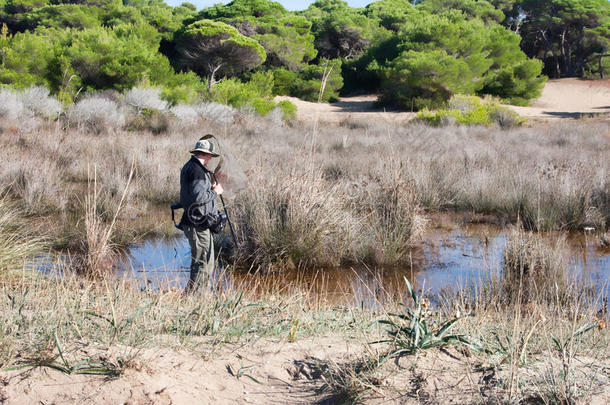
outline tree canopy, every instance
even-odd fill
[[[268,0],[238,0],[198,10],[191,2],[172,7],[161,0],[0,0],[0,86],[22,87],[42,84],[68,100],[88,91],[111,89],[122,91],[134,86],[150,85],[162,87],[166,98],[176,101],[206,97],[216,97],[241,103],[246,95],[256,94],[263,104],[275,94],[287,94],[310,100],[335,100],[341,92],[366,91],[379,93],[381,103],[403,109],[416,109],[440,105],[455,93],[496,96],[509,103],[525,104],[539,95],[547,77],[601,77],[610,62],[610,0],[377,0],[362,8],[352,8],[343,0],[318,0],[301,12],[288,11],[279,2]],[[220,97],[238,88],[243,90],[241,96]],[[213,92],[213,88],[223,81],[228,82]]]
[[[519,4],[520,11],[523,16],[523,21],[520,29],[523,40],[523,49],[529,56],[538,58],[545,63],[545,73],[552,77],[573,76],[583,77],[588,65],[597,54],[607,53],[610,43],[610,2],[606,0],[522,0]]]
[[[215,82],[215,75],[221,75],[230,76],[253,68],[263,63],[266,58],[266,54],[262,46],[256,41],[239,33],[237,29],[224,23],[210,20],[201,20],[187,26],[178,33],[176,41],[178,52],[180,56],[180,65],[185,69],[190,70],[207,79],[209,90]]]

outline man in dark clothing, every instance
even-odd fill
[[[219,156],[215,151],[215,145],[208,140],[204,139],[198,141],[195,146],[190,152],[193,156],[182,168],[180,178],[181,189],[180,194],[180,202],[184,210],[179,226],[184,232],[189,242],[191,250],[191,259],[190,276],[186,289],[187,293],[203,285],[212,289],[212,277],[215,265],[213,238],[211,232],[206,226],[206,215],[217,213],[217,206],[216,202],[217,196],[223,193],[223,187],[218,183],[212,184],[211,175],[205,166],[212,157]]]

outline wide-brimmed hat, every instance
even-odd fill
[[[216,151],[216,147],[213,142],[210,141],[206,139],[200,139],[202,140],[198,140],[194,148],[190,150],[190,153],[199,152],[206,153],[216,157],[217,156],[221,156]]]

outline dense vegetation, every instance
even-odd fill
[[[219,4],[199,11],[189,2],[173,8],[158,0],[0,0],[0,85],[18,88],[45,85],[65,103],[75,101],[81,94],[111,89],[122,92],[135,86],[161,88],[163,97],[172,104],[208,100],[243,105],[250,97],[269,104],[273,95],[290,95],[313,101],[331,101],[339,95],[361,90],[379,92],[381,104],[406,109],[443,106],[454,94],[490,94],[511,103],[524,104],[539,95],[546,77],[601,76],[610,51],[610,3],[606,0],[425,0],[410,2],[402,0],[378,0],[363,8],[351,8],[342,0],[318,0],[305,11],[289,12],[279,3],[267,0],[237,0],[225,5]]]

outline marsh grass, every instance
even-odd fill
[[[186,162],[192,142],[208,131],[222,135],[249,176],[249,187],[229,202],[243,248],[238,254],[241,263],[255,271],[334,266],[357,261],[379,265],[404,263],[423,228],[425,212],[447,210],[487,214],[508,222],[523,223],[511,236],[500,268],[476,288],[463,288],[431,310],[434,320],[461,318],[453,333],[476,338],[489,354],[469,353],[469,364],[495,373],[490,396],[473,400],[506,402],[533,401],[569,403],[584,397],[604,384],[605,363],[594,359],[607,359],[610,337],[600,329],[608,313],[599,314],[601,299],[588,284],[572,279],[563,254],[565,241],[552,242],[528,231],[597,229],[604,235],[610,218],[608,124],[597,122],[562,123],[508,130],[455,126],[432,128],[418,124],[393,124],[383,120],[342,126],[295,124],[287,126],[231,111],[231,120],[204,119],[188,125],[192,132],[184,132],[178,122],[161,123],[162,133],[124,131],[102,117],[79,119],[75,129],[46,123],[20,126],[4,119],[0,135],[1,183],[14,184],[0,200],[0,270],[20,268],[24,260],[39,251],[41,241],[23,230],[22,207],[30,219],[48,218],[48,233],[70,228],[68,246],[77,247],[74,271],[100,277],[83,278],[64,268],[62,277],[23,272],[0,276],[0,368],[47,366],[69,373],[95,371],[118,375],[130,366],[144,347],[179,347],[208,359],[221,345],[270,337],[296,341],[305,337],[338,333],[367,342],[379,340],[383,334],[375,320],[388,319],[407,294],[382,293],[383,300],[358,307],[329,304],[308,289],[279,287],[272,289],[245,283],[204,296],[186,296],[172,289],[142,290],[131,282],[107,276],[117,238],[128,242],[135,233],[156,230],[160,221],[170,222],[169,211],[155,208],[177,199],[180,166]],[[351,363],[335,363],[331,386],[353,401],[383,388],[385,363],[381,364],[382,351]],[[91,162],[96,162],[100,169],[91,188]],[[110,109],[122,122],[123,112],[112,105]],[[133,217],[150,217],[141,225],[134,224]],[[45,156],[41,171],[32,169]],[[83,112],[95,110],[95,102]]]
[[[549,238],[544,239],[540,234],[525,231],[517,225],[510,233],[503,253],[502,264],[502,283],[504,295],[508,302],[517,302],[526,303],[533,301],[557,300],[561,302],[566,300],[567,291],[566,286],[571,282],[576,282],[577,280],[568,280],[568,263],[567,252],[569,251],[564,234],[553,243]]]
[[[308,266],[339,265],[345,253],[349,248],[348,219],[348,214],[342,207],[341,195],[338,188],[326,184],[319,169],[304,170],[293,169],[286,173],[280,173],[272,178],[261,179],[240,198],[237,213],[237,224],[246,242],[241,249],[246,260],[252,261],[255,265],[283,267]]]
[[[24,222],[23,217],[23,213],[18,210],[15,203],[8,198],[6,192],[0,190],[0,277],[4,274],[19,268],[23,266],[27,259],[31,259],[42,252],[45,246],[43,235],[35,235],[33,227],[29,229]]]
[[[121,204],[113,234],[123,243],[155,229],[160,221],[170,221],[156,206],[176,201],[179,187],[178,170],[186,162],[192,142],[205,132],[214,132],[225,141],[248,176],[248,190],[228,201],[236,218],[244,249],[239,253],[247,267],[322,266],[362,261],[379,266],[403,263],[422,229],[425,211],[453,210],[490,215],[505,223],[520,220],[526,230],[579,230],[586,226],[605,232],[610,214],[608,171],[607,125],[597,122],[561,123],[540,127],[503,130],[496,128],[462,127],[431,128],[420,124],[401,124],[371,119],[366,126],[342,126],[295,124],[288,126],[234,112],[236,120],[220,124],[207,119],[200,130],[182,131],[178,121],[170,123],[166,133],[112,131],[92,132],[50,124],[34,128],[20,128],[0,134],[2,144],[0,178],[5,184],[14,184],[9,193],[33,218],[42,215],[50,219],[49,229],[60,233],[64,222],[84,217],[83,209],[76,196],[85,194],[89,164],[98,164],[99,206],[106,226]],[[156,216],[147,225],[135,226],[133,217]],[[131,186],[121,202],[133,160],[135,167]],[[43,174],[33,168],[32,162],[39,162],[44,155]]]
[[[100,210],[96,167],[93,171],[92,177],[88,184],[88,192],[84,200],[83,235],[78,249],[70,264],[72,268],[79,273],[92,278],[102,278],[110,275],[113,269],[117,251],[116,245],[112,242],[115,225],[130,185],[134,170],[133,166],[115,212],[113,213],[110,222],[104,218],[109,214]]]

